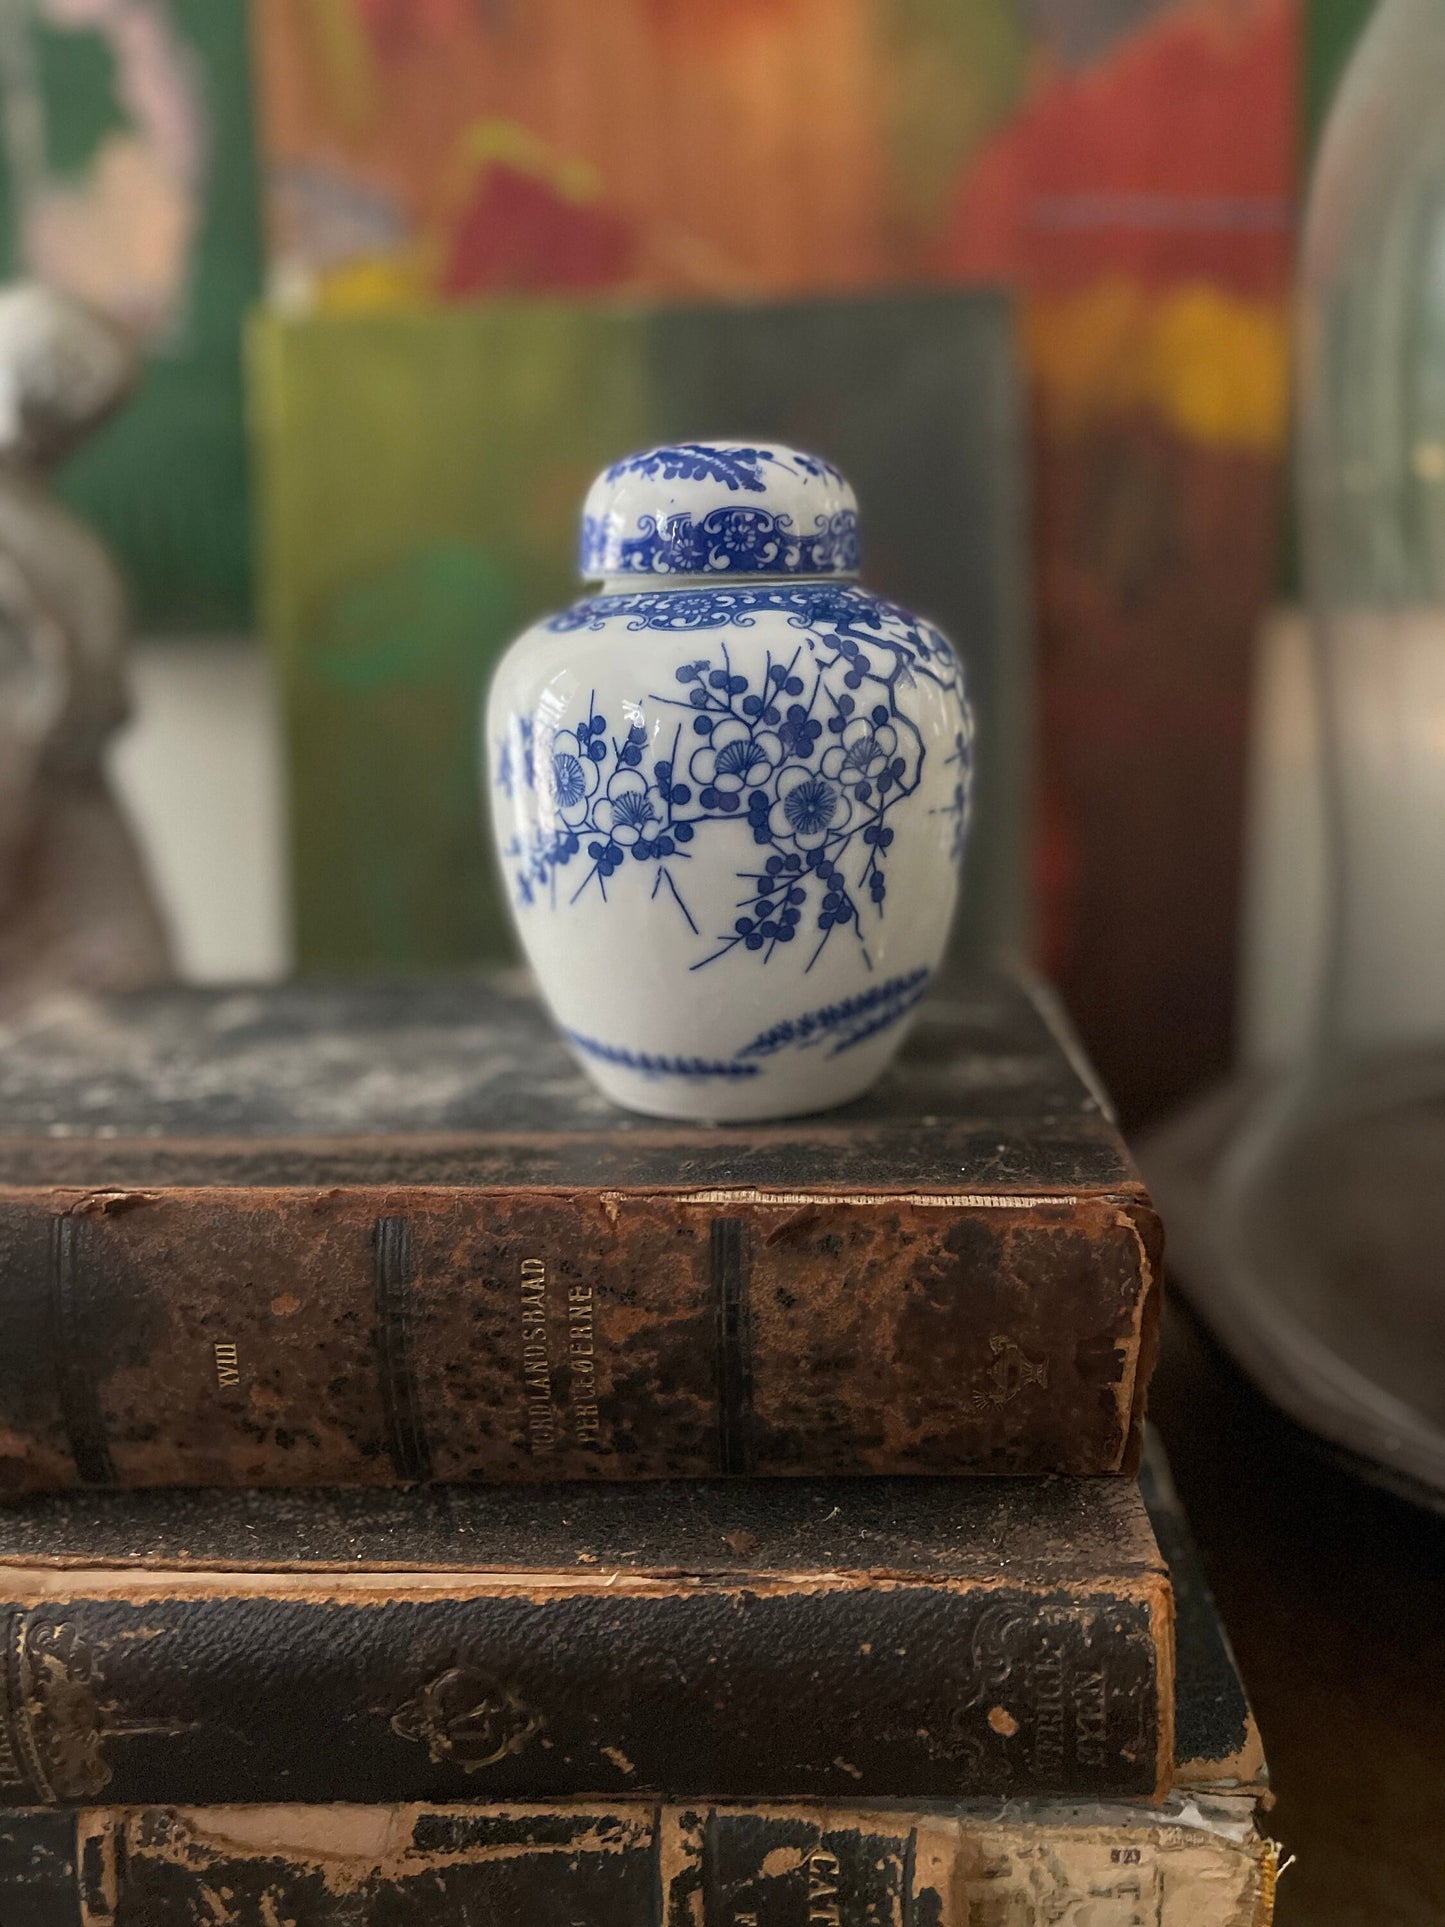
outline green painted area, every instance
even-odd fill
[[[1359,37],[1375,9],[1375,0],[1309,0],[1305,21],[1303,112],[1305,131],[1311,153],[1316,144],[1336,88]]]
[[[507,954],[509,937],[480,820],[476,748],[482,689],[501,651],[532,614],[571,600],[576,503],[597,465],[643,438],[640,362],[627,354],[633,331],[571,307],[500,305],[489,310],[367,317],[256,318],[251,354],[262,509],[263,617],[282,664],[290,737],[294,896],[301,962],[321,966],[440,964]]]
[[[128,572],[138,625],[149,630],[245,627],[251,616],[251,541],[241,356],[242,322],[262,283],[246,10],[239,0],[171,0],[169,15],[201,78],[209,149],[198,236],[192,247],[183,320],[175,336],[152,344],[142,389],[131,405],[70,463],[60,480],[61,494],[114,545]],[[83,185],[108,137],[132,127],[112,46],[94,27],[62,28],[31,22],[28,42],[42,121],[44,167],[59,182]],[[17,249],[18,193],[9,150],[0,143],[0,273],[13,276],[25,269]]]
[[[1309,0],[1303,24],[1301,118],[1304,149],[1302,194],[1308,188],[1308,170],[1337,88],[1356,45],[1375,8],[1375,0]],[[1285,494],[1281,540],[1280,595],[1287,600],[1297,601],[1302,593],[1301,562],[1299,547],[1298,507],[1292,487]]]
[[[337,594],[318,640],[315,660],[318,677],[349,697],[375,696],[453,678],[469,664],[474,653],[477,621],[489,626],[519,622],[523,613],[513,585],[503,568],[478,551],[459,547],[421,551],[375,578]]]
[[[1023,920],[1024,649],[1021,440],[1008,304],[993,293],[950,293],[744,308],[637,309],[524,301],[414,314],[256,318],[251,339],[263,620],[281,668],[288,718],[294,893],[300,962],[326,968],[445,965],[511,954],[511,938],[482,824],[477,765],[481,695],[496,659],[527,620],[573,600],[577,512],[592,473],[619,454],[658,440],[726,432],[769,433],[834,457],[855,479],[864,506],[869,580],[942,621],[968,651],[983,743],[977,835],[966,890],[969,935],[998,947],[1016,944]]]
[[[343,942],[364,944],[368,963],[404,965],[418,957],[485,954],[499,918],[479,850],[477,784],[472,757],[480,666],[491,659],[490,639],[511,634],[524,620],[514,579],[479,548],[422,549],[335,593],[318,608],[314,650],[293,721],[305,745],[306,769],[297,779],[314,815],[312,836],[303,847],[326,851],[326,878],[335,913],[345,907]]]
[[[117,99],[114,58],[106,42],[93,31],[60,32],[38,23],[33,30],[35,58],[42,96],[52,107],[45,120],[46,163],[59,175],[73,175],[88,170],[105,135],[125,128],[128,123]]]
[[[879,29],[887,40],[893,85],[885,92],[895,190],[902,215],[926,234],[934,234],[948,198],[956,186],[961,165],[1018,105],[1026,93],[1030,47],[1029,24],[1017,0],[892,0],[879,17]]]

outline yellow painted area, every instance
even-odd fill
[[[357,313],[408,309],[432,300],[436,273],[435,250],[423,244],[403,252],[354,257],[332,268],[316,280],[316,306],[328,313]]]
[[[499,162],[547,181],[560,196],[580,204],[599,198],[602,186],[600,172],[588,162],[559,154],[534,133],[517,122],[496,118],[477,120],[463,130],[457,148],[470,173],[489,163]]]
[[[319,89],[318,104],[329,126],[350,139],[365,135],[374,125],[381,99],[378,78],[365,25],[351,0],[302,0],[296,19],[309,49]]]
[[[1275,454],[1283,445],[1287,428],[1289,365],[1289,307],[1284,301],[1245,300],[1204,282],[1160,291],[1115,275],[1070,296],[1036,296],[1025,302],[1023,323],[1027,360],[1047,417],[1057,428],[1080,431],[1103,419],[1143,408],[1156,414],[1173,430],[1207,447]]]

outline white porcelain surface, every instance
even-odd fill
[[[862,1093],[888,1064],[940,958],[953,911],[968,808],[972,729],[958,657],[936,628],[853,583],[858,533],[850,488],[830,465],[775,444],[711,443],[646,452],[599,477],[585,505],[583,567],[609,566],[599,591],[523,633],[498,667],[487,708],[488,793],[504,874],[527,955],[563,1032],[604,1094],[632,1109],[673,1117],[742,1120],[829,1108]]]

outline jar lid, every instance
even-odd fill
[[[625,458],[599,474],[583,503],[580,568],[587,579],[616,575],[731,576],[850,576],[859,566],[857,503],[852,487],[830,462],[775,442],[767,448],[732,440],[667,444]]]

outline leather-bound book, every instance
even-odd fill
[[[1156,1808],[1033,1801],[947,1806],[655,1806],[638,1802],[473,1807],[251,1807],[0,1813],[0,1897],[13,1896],[6,1927],[276,1927],[433,1927],[452,1920],[494,1927],[697,1927],[1039,1927],[1270,1927],[1276,1852],[1255,1827],[1249,1798],[1211,1794],[1179,1796]]]
[[[832,1114],[743,1127],[676,1126],[616,1112],[594,1093],[523,986],[511,979],[156,994],[50,1005],[0,1032],[0,1492],[87,1486],[381,1484],[758,1475],[1115,1473],[1132,1469],[1155,1325],[1160,1233],[1145,1191],[1048,995],[1024,980],[983,973],[923,1005],[899,1063],[872,1095]],[[809,1013],[768,1049],[835,1051],[908,1014],[919,987],[889,986]]]
[[[487,1803],[485,1787],[464,1788],[455,1804],[50,1809],[0,1814],[0,1918],[19,1927],[185,1927],[206,1917],[207,1895],[225,1895],[224,1918],[235,1927],[408,1927],[452,1917],[508,1927],[583,1921],[587,1927],[743,1927],[883,1927],[1021,1927],[1039,1921],[1074,1927],[1145,1921],[1164,1927],[1268,1927],[1274,1888],[1276,1852],[1254,1823],[1266,1776],[1258,1733],[1162,1463],[1154,1463],[1144,1486],[1177,1599],[1177,1705],[1174,1792],[1157,1804],[1042,1797],[872,1802],[842,1793],[826,1801],[665,1803],[637,1796],[568,1801]]]
[[[1155,1799],[1167,1792],[1174,1762],[1173,1605],[1167,1574],[1136,1486],[1125,1480],[702,1481],[379,1492],[150,1492],[44,1495],[0,1509],[0,1805],[557,1799],[573,1795],[842,1800],[1050,1794],[1085,1800]]]

